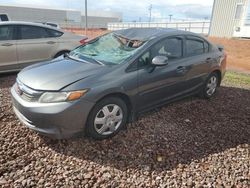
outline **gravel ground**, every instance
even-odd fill
[[[180,101],[142,115],[137,122],[128,125],[127,129],[111,139],[102,141],[95,141],[88,138],[78,138],[67,140],[53,140],[39,135],[20,124],[12,111],[9,89],[15,80],[15,75],[0,76],[0,181],[0,187],[132,187],[250,187],[250,90],[233,86],[227,83],[220,88],[216,97],[211,100],[204,100],[194,97]]]

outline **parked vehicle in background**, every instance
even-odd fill
[[[41,24],[26,22],[0,22],[0,73],[20,70],[25,67],[33,63],[47,60],[55,58],[69,52],[80,45],[84,43],[87,38],[86,36],[82,36],[76,35],[72,33],[67,32]]]
[[[103,139],[116,135],[129,120],[134,120],[139,113],[164,104],[190,95],[199,94],[204,98],[210,98],[214,95],[224,76],[226,67],[226,55],[223,48],[210,43],[205,37],[189,32],[170,29],[142,28],[124,30],[116,31],[94,39],[72,51],[68,54],[57,59],[28,67],[20,72],[17,77],[17,81],[11,91],[15,113],[24,124],[35,131],[58,138],[65,138],[84,131],[94,139]]]
[[[7,14],[0,14],[0,22],[9,21],[9,18]]]

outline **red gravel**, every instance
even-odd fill
[[[221,87],[215,98],[208,100],[202,100],[196,97],[189,98],[155,110],[142,115],[136,123],[129,124],[127,128],[112,139],[101,141],[95,141],[88,138],[78,138],[67,140],[53,140],[39,135],[20,124],[12,111],[9,89],[15,80],[15,75],[0,76],[0,181],[0,187],[132,187],[249,187],[250,181],[250,89],[234,87],[228,84]]]

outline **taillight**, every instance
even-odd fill
[[[86,42],[87,38],[83,39],[79,41],[81,44],[86,44]]]

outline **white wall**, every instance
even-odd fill
[[[248,3],[249,0],[214,0],[214,4],[211,22],[211,26],[209,35],[211,36],[220,37],[225,37],[229,38],[234,37],[236,31],[234,30],[238,27],[241,27],[245,19],[245,11],[247,7]],[[235,18],[237,5],[243,5],[244,9],[244,10],[241,15],[241,18],[237,19]],[[239,32],[238,35],[240,34]]]

